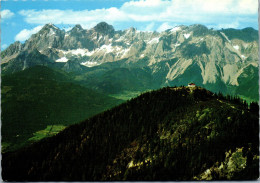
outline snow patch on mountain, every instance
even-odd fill
[[[85,62],[79,63],[82,65],[87,67],[91,67],[96,66],[101,64],[97,62],[93,62],[87,61]]]
[[[70,53],[72,53],[74,55],[78,55],[85,56],[88,51],[89,50],[81,49],[77,49],[75,50],[71,50]]]
[[[67,50],[69,51],[61,50],[56,50],[64,54],[65,55],[72,54],[70,55],[79,56],[90,56],[94,54],[95,52],[96,51],[91,51],[90,53],[88,49],[84,49],[78,48],[79,49]]]
[[[160,37],[156,37],[152,39],[146,44],[155,44],[159,43],[159,41]]]
[[[240,47],[238,45],[234,45],[236,46],[232,46],[237,50],[239,50]]]
[[[187,40],[189,38],[191,34],[184,34],[184,36]]]
[[[181,30],[181,27],[175,27],[171,29],[170,32],[176,32]]]
[[[51,27],[49,34],[49,36],[51,36],[55,35],[55,33],[53,29]]]
[[[115,42],[121,42],[124,38],[122,35],[119,39],[115,40]]]
[[[105,45],[101,46],[100,50],[105,50],[106,53],[109,53],[113,51],[112,44],[108,44],[110,45]]]
[[[69,60],[65,57],[62,57],[58,59],[57,58],[56,62],[67,62]]]
[[[58,30],[60,29],[53,24],[51,23],[47,24],[57,30]]]
[[[126,55],[130,50],[130,48],[128,48],[121,51],[123,52],[122,57],[126,56]]]
[[[98,40],[99,41],[104,37],[102,36],[100,36]]]

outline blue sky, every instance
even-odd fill
[[[134,27],[143,31],[163,31],[178,25],[203,24],[210,28],[218,29],[223,28],[236,28],[241,29],[247,27],[251,27],[258,29],[258,0],[130,0],[65,0],[7,0],[1,2],[1,49],[5,49],[9,45],[15,41],[19,41],[23,42],[33,34],[40,30],[45,23],[52,23],[62,29],[68,30],[76,24],[81,24],[83,28],[87,29],[91,28],[101,21],[105,21],[113,26],[116,30]]]

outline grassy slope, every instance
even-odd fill
[[[133,92],[144,91],[148,89],[154,88],[152,81],[152,77],[149,72],[146,71],[142,69],[136,68],[111,68],[107,69],[100,66],[101,67],[96,67],[95,71],[94,69],[83,74],[77,75],[75,76],[75,80],[79,81],[82,85],[86,86],[90,86],[91,88],[96,89],[102,92],[110,94],[122,94],[125,92]]]
[[[231,179],[258,179],[258,149],[259,143],[258,134],[259,130],[258,123],[258,110],[248,109],[246,105],[237,100],[232,100],[215,95],[203,89],[196,89],[192,92],[187,88],[165,88],[143,94],[138,97],[98,115],[82,123],[71,126],[52,138],[45,139],[27,148],[21,149],[14,153],[3,153],[3,180],[32,180],[36,181],[43,180],[75,181],[82,180],[180,180]]]
[[[91,90],[73,83],[69,76],[59,71],[55,71],[46,67],[41,66],[37,66],[26,70],[22,71],[12,75],[7,75],[2,77],[2,139],[3,145],[10,145],[7,147],[3,146],[5,150],[12,150],[22,146],[28,143],[27,140],[36,132],[45,129],[49,125],[63,125],[67,126],[71,124],[79,122],[100,112],[122,102],[114,98],[103,95]]]
[[[244,69],[244,73],[240,76],[238,78],[239,85],[236,89],[236,93],[239,95],[244,96],[242,97],[250,101],[259,101],[259,92],[258,94],[259,88],[259,78],[258,74],[259,72],[257,67],[252,66],[248,66],[248,67]]]

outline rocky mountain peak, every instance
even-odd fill
[[[34,34],[26,41],[24,45],[24,49],[29,50],[33,50],[31,49],[37,48],[39,51],[48,48],[56,48],[61,46],[62,44],[62,42],[65,32],[59,29],[59,28],[52,24],[46,24],[38,33]]]
[[[136,28],[132,27],[131,26],[128,30],[132,32],[135,32],[136,30]]]
[[[208,29],[205,25],[199,24],[194,24],[189,26],[190,28],[203,29]]]
[[[21,49],[22,43],[19,41],[17,41],[13,43],[13,46],[19,49]]]
[[[61,30],[53,24],[47,24],[36,34],[42,36],[43,36],[43,35],[48,37],[57,36],[61,36],[59,35],[64,33],[62,33],[63,31]]]
[[[137,29],[133,27],[129,27],[131,28],[125,30],[126,32],[126,34],[135,34],[137,30]]]
[[[209,31],[209,30],[206,26],[199,24],[196,24],[189,26],[189,30],[192,31],[193,31],[193,35],[196,36],[205,36]]]
[[[111,35],[111,36],[113,35],[115,31],[112,25],[110,25],[105,22],[101,22],[99,23],[93,28],[96,32],[106,35]]]
[[[76,24],[71,31],[80,31],[84,30],[80,24]]]
[[[53,24],[50,23],[45,25],[44,26],[41,30],[42,31],[50,31],[51,29],[56,30],[61,30]]]
[[[252,28],[248,27],[247,28],[241,29],[242,30],[230,28],[226,29],[221,29],[221,33],[222,32],[231,40],[235,39],[239,39],[244,41],[248,43],[249,42],[258,41],[259,36],[258,35],[258,31]]]
[[[22,50],[23,46],[21,43],[22,42],[17,41],[12,44],[5,50],[1,53],[1,57],[3,57],[1,58],[11,56],[18,53]]]
[[[30,49],[28,53],[33,56],[36,55],[40,55],[41,54],[37,48],[35,48],[31,50]]]

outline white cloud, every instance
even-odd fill
[[[66,32],[70,31],[73,27],[72,26],[70,27],[63,28]]]
[[[132,1],[124,3],[120,9],[119,10],[125,13],[130,17],[134,15],[138,16],[142,15],[154,17],[158,13],[164,12],[167,7],[171,5],[171,1],[155,0],[141,0],[139,1]],[[140,18],[142,18],[141,16]]]
[[[145,27],[144,31],[150,31],[154,30],[155,23],[153,22],[149,24]]]
[[[258,4],[257,0],[239,0],[238,3],[238,9],[239,13],[244,14],[250,14],[254,13],[254,14],[258,13],[258,6],[257,2]]]
[[[35,24],[39,23],[43,24],[51,22],[55,24],[82,24],[86,25],[91,23],[94,22],[106,21],[112,23],[115,21],[123,21],[127,19],[125,13],[119,10],[120,9],[115,8],[111,7],[113,8],[106,9],[86,10],[78,11],[68,10],[50,9],[37,11],[35,10],[23,10],[18,13],[25,17],[25,22]]]
[[[99,23],[101,22],[99,21],[95,21],[87,24],[81,24],[82,28],[85,29],[89,29],[95,26]]]
[[[171,23],[171,25],[167,22],[165,22],[161,24],[157,29],[158,32],[161,32],[166,30],[169,29],[173,28],[173,27],[177,25],[175,24],[172,25]]]
[[[30,30],[26,29],[24,29],[18,33],[15,37],[15,41],[24,41],[28,39],[31,35],[36,33],[40,30],[41,30],[43,26],[38,26]]]
[[[232,22],[227,24],[221,24],[209,26],[209,27],[217,29],[219,29],[224,28],[222,29],[231,28],[235,28],[235,29],[239,27],[239,25],[240,25],[238,21],[234,21],[236,22]]]
[[[14,13],[7,9],[3,10],[1,12],[1,19],[6,19],[10,18],[14,16]]]
[[[123,7],[144,7],[142,8],[151,7],[157,7],[161,5],[163,4],[161,3],[168,3],[169,1],[153,0],[142,0],[138,1],[132,1],[124,3]]]
[[[42,24],[51,22],[55,24],[80,24],[88,28],[97,23],[103,21],[113,24],[116,22],[122,23],[133,22],[158,22],[162,23],[167,21],[170,26],[170,23],[181,23],[185,22],[190,23],[196,23],[209,24],[216,23],[229,24],[234,21],[234,17],[239,18],[240,16],[239,22],[247,22],[258,21],[251,15],[256,16],[258,11],[258,5],[256,0],[190,0],[140,0],[136,1],[125,2],[120,8],[111,7],[106,9],[84,10],[79,11],[69,10],[50,9],[42,10],[25,10],[19,11],[20,15],[24,16],[27,23],[36,24]],[[157,28],[160,30],[167,26],[166,22],[161,28]]]
[[[9,46],[7,44],[3,44],[2,46],[1,44],[1,50],[3,50],[7,48]]]

